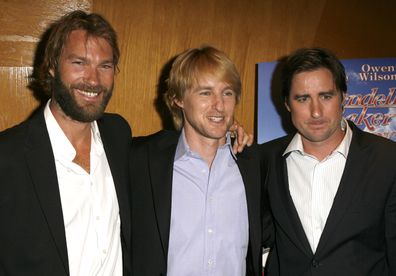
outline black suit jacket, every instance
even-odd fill
[[[395,142],[362,131],[351,123],[353,135],[343,175],[324,229],[315,254],[313,254],[289,192],[286,162],[282,155],[292,137],[286,137],[263,144],[262,149],[267,161],[268,174],[267,179],[271,207],[273,214],[276,233],[276,242],[267,264],[269,269],[267,276],[280,275],[361,276],[375,276],[396,275],[396,146]]]
[[[43,109],[41,109],[30,119],[17,126],[0,133],[0,217],[1,221],[0,232],[0,276],[7,275],[23,276],[27,275],[54,276],[69,275],[69,270],[67,250],[63,217],[54,158],[44,118]],[[130,209],[128,175],[128,158],[131,134],[129,126],[124,119],[117,115],[106,114],[97,121],[106,154],[114,181],[120,210],[122,240],[124,263],[124,274],[129,275],[130,243]]]
[[[169,131],[162,131],[151,136],[134,138],[131,155],[132,199],[132,267],[134,275],[145,276],[153,276],[166,275],[170,225],[173,167],[175,153],[180,133]],[[249,248],[247,264],[247,275],[261,275],[261,218],[264,214],[261,209],[261,203],[260,166],[257,152],[250,148],[237,156],[237,163],[244,182],[247,199],[249,222]]]

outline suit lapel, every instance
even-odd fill
[[[26,141],[25,153],[27,164],[32,180],[33,185],[44,215],[48,224],[48,227],[67,274],[69,273],[67,250],[65,233],[62,209],[59,189],[54,158],[49,136],[47,131],[42,109],[31,120],[28,131]]]
[[[168,137],[164,139],[158,139],[157,143],[149,144],[148,152],[149,160],[151,183],[153,194],[155,208],[155,212],[157,216],[157,221],[158,225],[165,257],[165,261],[167,260],[171,213],[171,199],[172,191],[173,169],[174,158],[178,140],[178,135],[176,136]]]
[[[261,234],[260,230],[261,228],[260,205],[261,207],[260,200],[261,190],[259,161],[254,159],[253,157],[248,154],[249,150],[255,150],[253,149],[245,149],[242,153],[237,155],[237,163],[244,183],[247,202],[248,211],[249,229],[249,236],[250,244],[252,248],[253,256],[253,260],[259,259],[259,256],[255,256],[257,252],[261,253],[260,248],[256,248],[261,244]],[[260,273],[259,271],[255,271],[255,275]],[[256,266],[253,267],[256,269]]]
[[[106,118],[103,117],[97,121],[106,155],[114,183],[118,201],[122,232],[122,235],[129,251],[130,249],[130,244],[131,220],[129,195],[130,195],[128,179],[129,179],[127,174],[128,170],[128,151],[131,145],[122,140],[117,139],[117,131],[108,127],[113,127],[113,125],[110,126],[106,125]],[[131,141],[131,137],[126,137],[130,141]]]
[[[318,254],[323,251],[327,243],[332,235],[336,234],[336,228],[353,200],[353,196],[355,195],[358,184],[360,183],[361,173],[367,166],[366,164],[367,160],[365,152],[360,142],[360,130],[355,130],[354,132],[343,174],[330,212],[316,252]]]
[[[282,150],[274,155],[275,160],[269,170],[269,175],[271,175],[267,181],[272,184],[269,187],[269,191],[271,200],[272,212],[276,213],[275,217],[278,221],[276,226],[282,228],[283,231],[295,245],[296,247],[300,249],[302,253],[308,256],[312,256],[312,251],[304,230],[300,221],[299,216],[292,199],[289,188],[286,160],[286,156],[282,156],[284,148]]]

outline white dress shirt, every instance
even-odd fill
[[[49,108],[49,102],[43,111],[54,155],[59,186],[65,229],[70,276],[122,276],[122,257],[120,235],[120,221],[118,203],[113,180],[96,122],[92,122],[90,162],[90,174],[71,160],[75,159],[76,151],[61,129]]]
[[[336,194],[338,189],[345,165],[352,136],[352,132],[347,123],[346,133],[340,145],[328,156],[321,161],[315,157],[304,152],[300,134],[295,135],[285,151],[283,155],[289,154],[286,159],[288,175],[289,190],[304,230],[314,254],[317,247]]]

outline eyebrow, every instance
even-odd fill
[[[319,96],[326,95],[333,95],[337,93],[337,92],[333,90],[328,90],[330,91],[323,91],[318,93]],[[303,94],[298,94],[294,95],[294,98],[303,97],[311,97],[311,94],[307,93],[301,93]]]
[[[67,57],[66,55],[66,59],[84,59],[85,61],[86,57],[82,56],[72,53],[70,53]]]
[[[330,90],[328,91],[324,91],[319,93],[319,95],[328,94],[334,94],[337,92],[334,90]]]
[[[319,93],[319,96],[330,95],[336,95],[337,91],[331,90],[329,91],[324,91]]]
[[[197,85],[193,90],[193,91],[208,90],[213,90],[214,88],[214,86],[206,85],[200,86],[202,85]],[[225,86],[223,90],[225,90],[230,89],[234,91],[233,87],[230,85],[226,85],[228,86]]]
[[[200,85],[196,86],[197,87],[193,90],[211,89],[213,89],[213,86],[201,86]]]
[[[66,57],[67,60],[75,59],[79,59],[85,61],[89,60],[84,56],[80,56],[76,54],[71,53],[71,54]],[[105,60],[103,60],[103,61],[99,63],[101,64],[105,64],[109,63],[114,64],[112,57],[111,59]]]

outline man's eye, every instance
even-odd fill
[[[236,93],[232,90],[228,90],[224,91],[223,95],[226,96],[234,96],[235,94]]]
[[[304,96],[299,96],[301,97],[296,97],[296,101],[299,102],[303,102],[307,101],[308,97]]]
[[[327,100],[329,100],[333,98],[333,95],[327,94],[323,95],[322,94],[322,99]]]
[[[203,90],[199,92],[199,95],[207,96],[210,95],[210,91],[206,90]]]
[[[103,69],[113,69],[114,68],[113,64],[105,64],[101,66]]]
[[[82,61],[76,60],[77,61],[72,61],[72,64],[78,65],[82,65],[84,63]]]

